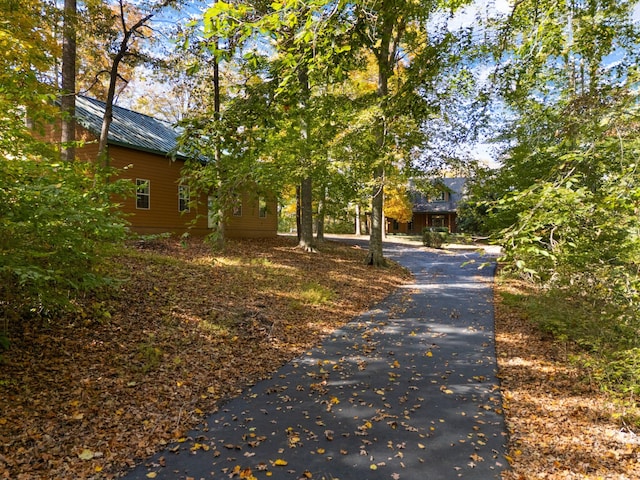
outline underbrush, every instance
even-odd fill
[[[596,384],[599,389],[612,395],[619,406],[618,412],[612,412],[612,417],[624,424],[634,424],[636,428],[640,428],[640,325],[640,319],[630,313],[608,307],[594,298],[593,292],[577,292],[570,289],[541,289],[529,284],[519,283],[517,291],[502,292],[502,300],[505,306],[516,310],[526,319],[536,325],[539,329],[552,337],[567,361],[579,367],[584,373],[584,380]]]

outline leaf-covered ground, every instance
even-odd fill
[[[0,479],[112,479],[132,465],[197,425],[205,413],[215,411],[227,399],[318,342],[321,337],[370,307],[408,278],[398,266],[380,272],[362,265],[366,251],[329,243],[316,255],[295,249],[293,240],[281,238],[272,240],[232,242],[223,256],[193,241],[185,248],[177,242],[167,241],[132,248],[111,264],[125,282],[110,297],[85,299],[82,312],[61,322],[12,324],[13,345],[0,366]],[[640,447],[638,437],[613,418],[618,409],[569,362],[569,354],[525,321],[520,313],[500,303],[500,285],[496,290],[497,347],[507,422],[511,435],[509,457],[513,470],[506,479],[640,479]]]
[[[550,335],[543,333],[529,321],[517,307],[508,307],[502,302],[501,291],[523,295],[533,293],[524,286],[512,281],[498,284],[495,305],[498,360],[506,419],[510,435],[509,457],[513,469],[504,477],[508,480],[539,479],[605,479],[630,480],[640,478],[640,438],[630,426],[624,424],[623,407],[602,392],[596,383],[589,381],[588,373],[571,361],[572,353],[570,345],[554,342]]]
[[[364,266],[365,251],[328,242],[317,254],[302,253],[291,239],[230,242],[224,255],[215,255],[195,240],[185,248],[173,240],[131,249],[111,265],[126,282],[110,298],[87,299],[80,314],[62,321],[13,325],[13,343],[0,368],[0,479],[53,479],[110,478],[195,426],[206,412],[214,412],[222,402],[318,342],[320,338],[379,301],[409,277],[405,271],[397,266],[381,271]]]

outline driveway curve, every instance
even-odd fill
[[[125,479],[280,479],[368,480],[387,479],[435,480],[500,478],[500,473],[509,467],[505,457],[506,434],[496,371],[492,285],[495,266],[492,258],[474,251],[436,251],[404,244],[385,243],[385,255],[410,269],[416,279],[324,340],[322,344],[279,369],[271,379],[258,383],[211,416],[184,442],[172,446],[132,470]]]

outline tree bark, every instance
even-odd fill
[[[308,176],[301,181],[301,228],[299,246],[300,247],[307,251],[313,251],[315,248],[313,236],[312,194],[312,180],[310,176]]]
[[[382,266],[386,264],[383,254],[383,207],[385,175],[384,158],[381,158],[374,168],[373,173],[374,185],[373,189],[371,223],[369,251],[366,261],[368,265],[377,266]],[[384,20],[380,46],[376,54],[378,70],[378,78],[377,95],[382,106],[384,98],[388,96],[388,81],[392,72],[391,68],[396,54],[392,36],[395,19],[388,12]],[[376,124],[376,140],[378,151],[384,156],[386,137],[386,121],[383,106],[383,110]]]
[[[366,261],[367,264],[373,266],[386,266],[386,261],[383,255],[383,236],[382,234],[383,228],[382,224],[383,220],[383,202],[384,190],[383,186],[384,178],[384,169],[381,165],[374,169],[374,177],[376,181],[373,192],[372,201],[371,225],[369,245],[369,252]]]
[[[155,14],[155,12],[147,15],[139,20],[131,27],[127,27],[123,2],[120,0],[120,7],[119,18],[121,25],[123,36],[118,49],[114,57],[110,70],[110,78],[107,96],[105,103],[105,110],[101,130],[98,148],[98,161],[105,166],[109,166],[109,158],[107,149],[108,141],[108,135],[113,116],[113,106],[118,75],[119,66],[129,49],[131,37],[149,21]]]
[[[214,106],[214,119],[216,123],[216,128],[219,127],[218,123],[220,120],[221,102],[220,87],[219,62],[218,57],[219,39],[215,36],[214,41],[215,54],[213,60]],[[226,211],[221,204],[218,214],[218,219],[216,243],[217,247],[221,249],[224,248],[225,240],[225,231]],[[215,160],[219,173],[220,182],[222,183],[225,179],[225,175],[221,165],[221,151],[219,141],[216,141],[215,150]]]
[[[316,218],[316,242],[319,243],[324,242],[325,220],[326,216],[325,214],[326,192],[326,187],[323,186],[321,190],[321,196],[318,202],[318,212]]]
[[[301,239],[302,226],[301,203],[301,186],[297,184],[296,189],[296,229],[297,239],[299,243]]]
[[[76,100],[75,96],[76,84],[76,17],[77,7],[76,0],[65,0],[64,4],[63,25],[62,68],[62,82],[61,109],[62,116],[61,129],[61,160],[69,162],[75,160],[75,110]]]
[[[299,247],[307,251],[314,251],[315,249],[313,234],[312,190],[311,164],[310,153],[310,139],[309,139],[311,128],[309,114],[307,110],[308,106],[308,102],[311,94],[309,85],[308,72],[306,66],[302,65],[298,73],[298,79],[301,89],[301,97],[302,109],[301,114],[302,156],[301,160],[303,169],[305,173],[302,179],[300,188],[301,198],[301,229],[299,237]]]

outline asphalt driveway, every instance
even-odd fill
[[[492,297],[493,265],[490,257],[473,251],[439,252],[404,244],[385,243],[385,255],[410,268],[416,280],[326,339],[322,344],[281,368],[271,379],[258,383],[212,416],[184,442],[169,446],[166,451],[146,460],[124,478],[128,479],[210,479],[223,478],[359,480],[394,479],[497,479],[508,464],[504,457],[506,437],[496,370]]]

